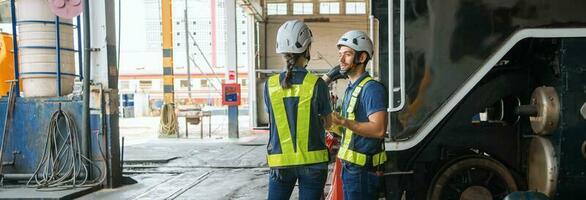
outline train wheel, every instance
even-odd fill
[[[474,157],[468,157],[460,160],[446,166],[436,174],[428,191],[427,200],[485,200],[502,199],[508,194],[517,190],[517,186],[514,178],[507,168],[499,162],[490,158]]]

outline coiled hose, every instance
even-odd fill
[[[35,187],[40,190],[52,191],[56,190],[71,189],[81,187],[90,187],[102,184],[106,177],[106,165],[104,162],[104,171],[98,165],[93,162],[82,153],[80,137],[76,124],[72,117],[66,112],[60,110],[53,113],[48,129],[47,138],[44,148],[44,151],[40,161],[32,176],[27,182],[27,187]],[[94,180],[88,180],[89,174],[89,165],[96,168],[100,175]],[[99,140],[97,140],[102,158],[106,159],[105,155],[101,147]],[[34,179],[35,186],[30,186]]]
[[[161,114],[160,127],[160,134],[165,136],[174,135],[178,133],[178,124],[177,117],[175,113],[174,106],[173,104],[164,104],[162,110]]]

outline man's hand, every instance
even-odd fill
[[[341,136],[343,133],[341,129],[341,125],[340,124],[343,119],[337,112],[332,112],[328,117],[329,121],[330,119],[329,127],[326,128],[329,132]]]
[[[333,125],[335,125],[345,127],[344,125],[346,120],[346,119],[341,116],[340,115],[339,113],[335,112],[334,111],[331,115],[331,121]]]
[[[344,79],[348,78],[347,75],[343,75],[340,71],[341,70],[340,65],[337,65],[331,69],[325,74],[322,77],[322,79],[327,83],[325,84],[330,84],[330,83],[335,81],[339,79]]]
[[[386,129],[386,111],[380,111],[370,115],[368,118],[368,122],[358,122],[354,120],[349,120],[344,118],[337,113],[332,113],[332,124],[344,127],[351,130],[356,134],[366,137],[375,138],[384,138],[385,133]]]

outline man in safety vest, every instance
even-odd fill
[[[327,176],[327,165],[329,161],[329,153],[325,144],[325,127],[330,127],[331,115],[332,111],[329,102],[328,88],[323,80],[309,72],[305,69],[310,58],[310,47],[312,40],[312,34],[307,25],[297,20],[284,22],[277,32],[276,51],[283,56],[287,64],[286,71],[270,77],[267,81],[264,92],[264,99],[270,119],[270,136],[267,148],[268,154],[267,159],[270,170],[268,199],[289,199],[297,181],[299,185],[299,199],[318,199],[322,197]]]
[[[342,177],[344,196],[345,200],[362,199],[378,199],[378,193],[382,184],[382,167],[387,158],[384,149],[384,137],[387,125],[387,90],[382,84],[372,79],[364,68],[373,55],[373,43],[365,33],[360,31],[349,31],[340,38],[337,44],[339,50],[341,73],[347,75],[350,81],[343,100],[341,113],[334,113],[332,123],[339,126],[343,137],[338,156],[342,161]]]

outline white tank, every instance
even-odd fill
[[[57,96],[57,79],[56,34],[56,28],[55,23],[56,17],[51,11],[46,0],[17,0],[17,20],[20,22],[18,26],[19,66],[20,80],[22,81],[23,93],[25,97],[53,97]],[[75,76],[75,52],[70,51],[74,49],[73,31],[73,27],[66,24],[72,24],[72,20],[60,19],[61,73],[61,95],[66,95],[72,93]],[[43,23],[39,21],[46,21],[49,23]]]

